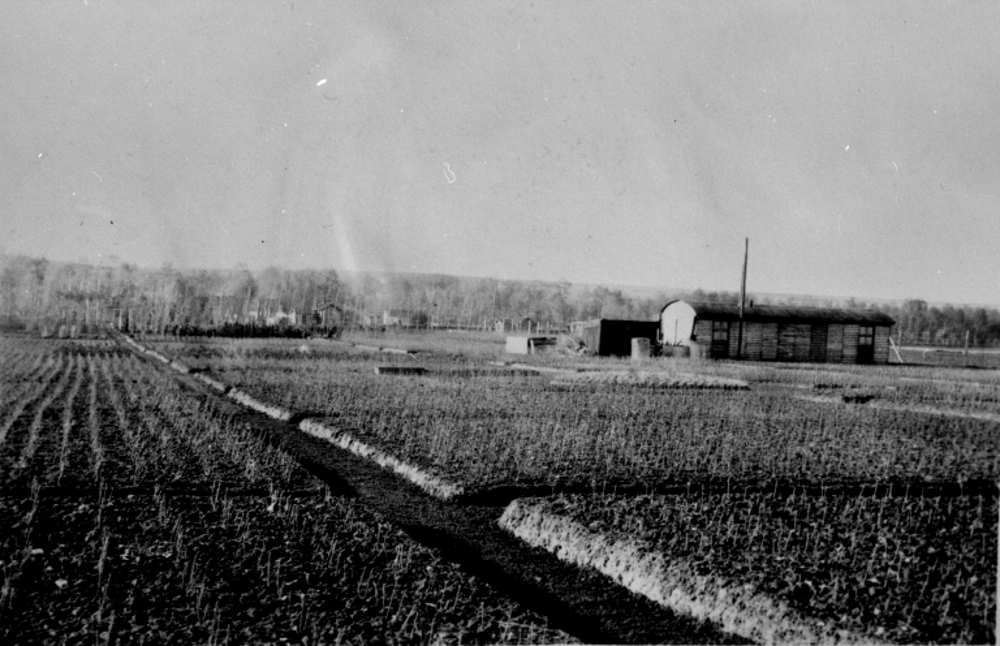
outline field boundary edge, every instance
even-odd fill
[[[296,423],[297,428],[310,436],[325,440],[344,450],[369,460],[396,473],[428,493],[444,501],[452,501],[462,497],[467,493],[464,487],[433,474],[370,445],[344,432],[326,425],[314,419],[305,418]],[[278,421],[293,422],[305,415],[257,399],[245,391],[225,384],[200,372],[192,374],[190,368],[155,351],[147,348],[127,335],[121,334],[125,342],[138,352],[154,358],[181,374],[189,374],[235,402]]]
[[[751,587],[728,585],[722,578],[698,575],[684,562],[667,560],[662,553],[646,550],[631,540],[617,540],[590,530],[581,524],[548,512],[541,503],[518,499],[509,504],[498,521],[499,526],[534,547],[541,547],[565,562],[595,569],[626,588],[678,613],[716,624],[724,631],[761,643],[774,644],[883,644],[890,643],[871,636],[836,627],[801,614],[780,601],[756,592]]]

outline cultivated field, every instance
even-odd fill
[[[293,411],[306,411],[322,423],[456,485],[466,497],[549,493],[557,498],[526,499],[505,526],[516,533],[528,510],[549,520],[520,528],[524,539],[567,556],[573,551],[537,528],[559,517],[609,541],[626,541],[637,555],[653,554],[684,570],[688,586],[701,577],[721,577],[727,589],[750,589],[818,625],[813,636],[840,629],[862,641],[992,643],[996,609],[997,479],[1000,474],[1000,373],[917,366],[859,366],[623,361],[560,355],[520,357],[517,365],[540,368],[539,372],[494,365],[504,358],[498,345],[482,344],[474,353],[457,353],[443,336],[354,339],[360,347],[328,342],[163,343],[154,345],[259,399]],[[422,367],[421,377],[376,375],[376,366]],[[608,558],[605,546],[578,562],[595,567]],[[377,351],[386,346],[409,349],[410,355]],[[760,627],[740,634],[760,639]]]
[[[875,482],[915,487],[966,481],[991,488],[1000,471],[1000,441],[991,420],[959,415],[927,414],[920,406],[940,405],[940,413],[961,407],[970,411],[986,400],[1000,399],[1000,377],[978,382],[934,379],[928,369],[796,367],[707,363],[693,376],[688,362],[647,362],[634,372],[660,375],[644,384],[620,376],[629,362],[531,357],[547,366],[566,367],[569,373],[535,373],[432,352],[411,356],[361,351],[338,343],[250,342],[161,345],[166,351],[256,398],[293,411],[307,412],[353,435],[477,492],[497,487],[543,487],[590,484],[599,492],[614,484],[659,487],[692,483],[730,487],[762,483],[848,485]],[[374,374],[377,366],[419,366],[428,370],[422,377],[390,377]],[[737,381],[755,387],[735,390],[731,385]],[[869,399],[852,404],[861,390]]]
[[[500,594],[414,541],[356,501],[332,491],[254,433],[238,406],[182,388],[172,374],[110,341],[62,341],[0,336],[0,612],[0,643],[277,643],[487,643],[562,642],[571,637],[548,627],[546,620]]]
[[[390,641],[567,641],[550,624],[414,543],[357,502],[336,495],[252,431],[255,409],[286,424],[287,432],[319,437],[382,465],[471,513],[510,503],[499,524],[520,539],[587,569],[594,569],[656,602],[754,641],[993,642],[996,610],[997,480],[1000,475],[1000,375],[994,371],[912,366],[789,365],[645,360],[638,363],[567,355],[505,357],[495,336],[432,334],[350,339],[352,343],[312,340],[139,339],[152,353],[141,359],[114,343],[1,339],[6,388],[0,399],[0,508],[4,562],[3,615],[8,636],[68,635],[107,639],[141,623],[158,635],[210,641],[287,637],[293,641],[365,640],[378,633]],[[168,613],[149,598],[170,599]]]

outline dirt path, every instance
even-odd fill
[[[193,397],[209,398],[232,409],[234,415],[292,455],[338,494],[356,497],[412,537],[523,605],[550,618],[556,627],[589,643],[650,643],[707,644],[746,643],[709,625],[678,615],[623,588],[602,575],[563,563],[544,550],[531,548],[496,525],[506,503],[466,504],[446,503],[429,496],[410,483],[371,462],[302,433],[291,423],[276,421],[240,407],[191,377],[169,371],[191,391]]]

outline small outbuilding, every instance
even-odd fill
[[[632,338],[645,338],[655,344],[659,327],[658,321],[645,321],[597,319],[582,324],[579,328],[579,334],[589,352],[602,356],[612,356],[629,357],[632,353]]]
[[[429,317],[425,312],[394,309],[387,309],[383,311],[382,320],[382,326],[387,327],[418,328],[427,328],[429,321]]]
[[[741,320],[739,305],[716,303],[676,301],[669,302],[661,311],[659,326],[659,341],[665,346],[691,346],[691,355],[715,358],[738,358],[761,361],[784,361],[879,364],[888,363],[890,331],[895,321],[886,314],[872,310],[860,310],[782,306],[746,307]]]

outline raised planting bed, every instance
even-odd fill
[[[340,448],[370,460],[377,464],[394,472],[413,483],[430,494],[443,500],[452,500],[462,497],[466,492],[462,486],[419,466],[405,462],[363,441],[320,419],[305,419],[299,423],[299,428],[307,434],[330,443]]]
[[[731,631],[757,641],[818,642],[843,641],[917,643],[994,643],[997,535],[997,498],[963,496],[923,498],[733,494],[698,496],[565,496],[552,499],[522,499],[510,504],[500,524],[534,546],[542,546],[566,560],[597,569],[638,592],[676,609],[718,622]]]
[[[550,383],[561,386],[616,385],[627,386],[670,389],[675,388],[745,390],[749,387],[746,381],[736,379],[686,373],[639,371],[594,371],[579,373],[561,373]]]

